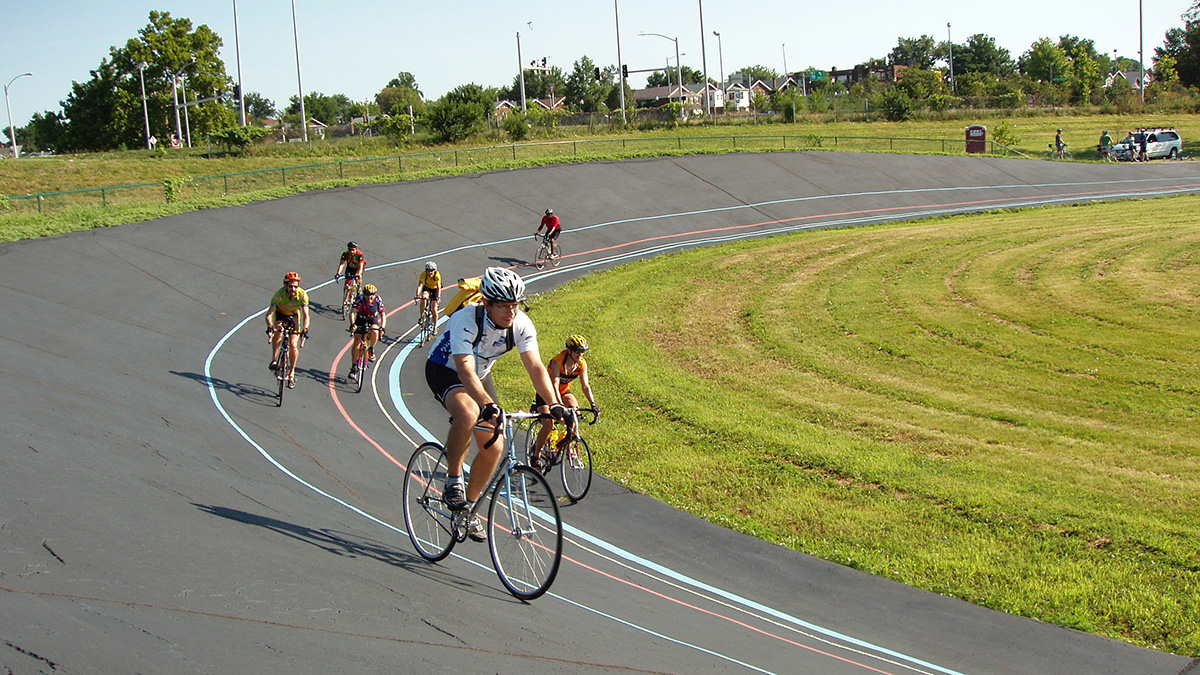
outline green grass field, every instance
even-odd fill
[[[255,146],[252,156],[229,156],[205,147],[152,154],[141,150],[0,162],[0,242],[141,221],[186,211],[259,201],[307,190],[383,181],[408,180],[429,176],[537,166],[555,162],[602,161],[639,156],[743,151],[820,150],[921,153],[962,153],[966,123],[984,123],[993,135],[1003,121],[1017,138],[1012,148],[1031,157],[1042,157],[1057,128],[1062,128],[1077,161],[1098,159],[1094,146],[1101,131],[1107,128],[1118,141],[1128,129],[1143,126],[1175,126],[1183,135],[1185,155],[1200,149],[1200,115],[1087,116],[1064,113],[1059,117],[1042,111],[1037,115],[999,118],[993,113],[969,119],[899,122],[824,122],[686,125],[673,129],[616,133],[609,130],[590,131],[585,127],[559,127],[549,144],[528,144],[515,149],[502,139],[476,138],[462,145],[397,147],[383,137]],[[131,185],[140,187],[52,195],[40,201],[19,196]],[[166,203],[165,181],[184,181],[172,203]]]
[[[591,339],[592,382],[607,419],[588,430],[602,474],[713,522],[854,568],[993,608],[1181,654],[1200,654],[1200,277],[1200,199],[1182,197],[967,216],[879,227],[813,232],[684,252],[585,277],[531,303],[547,357],[565,335],[580,331]],[[528,383],[513,362],[497,376],[510,406],[524,405]]]

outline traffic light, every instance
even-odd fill
[[[623,79],[628,79],[629,75],[628,69],[627,65],[623,64],[622,64],[621,68],[622,76]]]
[[[599,82],[601,79],[601,71],[599,67],[597,66],[594,70],[594,75],[595,81]]]
[[[541,61],[541,67],[546,69],[547,65],[547,58],[543,57]]]
[[[242,97],[241,88],[240,84],[235,84],[233,88],[233,101],[240,101]]]

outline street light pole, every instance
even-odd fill
[[[784,71],[783,74],[784,81],[788,78],[788,71],[786,59],[786,45],[785,43],[781,45],[782,50],[783,62]]]
[[[617,49],[618,61],[617,66],[619,70],[618,74],[621,112],[622,116],[622,124],[627,123],[626,114],[625,91],[625,81],[623,63],[621,59],[621,48],[619,28],[619,13],[617,0],[614,0],[614,8],[616,31]]]
[[[144,80],[144,70],[149,65],[145,62],[140,62],[138,66],[140,83],[145,125],[145,131],[147,150],[152,150],[150,139],[150,132],[148,118],[148,110],[145,91]]]
[[[524,74],[525,67],[521,53],[521,44],[520,40],[521,36],[519,30],[516,34],[517,49],[518,55],[519,79],[519,83],[522,112],[526,111],[526,98]]]
[[[680,115],[683,114],[684,101],[683,97],[684,87],[683,89],[681,66],[678,38],[670,37],[662,34],[654,33],[640,32],[639,36],[656,36],[673,41],[675,44],[677,67],[677,82],[679,89],[679,93],[681,108]],[[669,58],[668,65],[669,67]]]
[[[9,88],[16,79],[27,76],[32,76],[32,72],[27,72],[16,76],[9,81],[4,87],[6,106],[10,128],[9,133],[13,159],[18,159],[18,152],[15,137],[15,129],[12,118],[9,97]]]
[[[706,52],[705,44],[706,42],[706,36],[704,28],[702,0],[698,0],[702,54],[703,86],[706,116],[711,120],[713,116],[712,108],[713,109],[711,97],[709,90],[709,80],[707,71]]]
[[[242,127],[246,126],[246,115],[244,101],[244,90],[242,80],[240,53],[240,42],[238,29],[237,8],[236,0],[233,0],[234,25],[235,33],[235,49],[237,69],[238,89],[239,122]]]
[[[302,141],[308,142],[307,129],[307,119],[305,107],[301,73],[301,69],[298,36],[298,28],[296,16],[295,0],[292,0],[291,4],[292,8],[297,71],[297,73],[302,129]]]
[[[951,25],[948,21],[947,26],[948,43],[949,55],[949,67],[950,79],[952,87],[952,94],[954,94],[956,88],[954,79],[953,64],[953,46],[950,33]]]
[[[722,100],[722,109],[724,114],[727,114],[727,104],[726,83],[723,68],[723,50],[721,36],[719,32],[713,30],[713,34],[718,37],[719,57],[719,62],[721,82]]]

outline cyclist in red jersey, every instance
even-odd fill
[[[534,235],[536,236],[541,233],[542,229],[546,228],[546,234],[550,242],[550,259],[558,258],[558,250],[556,242],[561,230],[561,226],[560,219],[554,214],[552,209],[546,209],[545,213]]]

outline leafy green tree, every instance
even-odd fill
[[[698,84],[704,81],[703,73],[685,65],[677,70],[673,68],[660,71],[654,71],[648,78],[648,86],[668,86],[677,82],[677,74],[681,74],[683,79],[683,84]]]
[[[412,90],[420,98],[424,98],[423,92],[421,91],[413,74],[406,71],[402,71],[387,84],[387,88],[402,88]]]
[[[968,37],[966,45],[953,45],[953,71],[956,78],[967,73],[987,73],[996,77],[1008,77],[1016,72],[1016,64],[1008,50],[998,47],[994,38],[981,33]]]
[[[939,95],[944,93],[943,81],[939,72],[914,68],[907,68],[900,74],[899,79],[895,86],[905,91],[912,100],[923,100],[935,95]]]
[[[407,114],[408,107],[412,106],[413,115],[419,116],[424,113],[426,105],[418,90],[405,86],[389,86],[382,90],[376,95],[375,100],[383,114],[394,115]]]
[[[163,139],[175,129],[172,90],[172,81],[179,77],[189,101],[210,97],[230,87],[219,53],[222,39],[204,24],[194,29],[189,19],[174,19],[167,12],[150,11],[148,25],[122,47],[113,47],[87,81],[72,83],[71,91],[62,103],[62,114],[47,113],[36,124],[41,139],[58,151],[101,150],[122,147],[145,147],[145,123],[142,112],[141,77],[145,79],[146,99],[151,133]],[[223,104],[214,101],[189,107],[187,111],[192,133],[199,134],[214,131],[232,123],[232,112]]]
[[[886,119],[890,121],[903,121],[911,118],[914,112],[915,107],[908,93],[900,87],[894,87],[884,92],[880,103]]]
[[[1035,79],[1046,81],[1056,81],[1065,80],[1068,75],[1069,59],[1061,47],[1049,38],[1039,38],[1018,60],[1018,67],[1020,72]]]
[[[265,128],[253,126],[232,126],[212,133],[210,138],[218,143],[224,145],[229,152],[238,151],[245,154],[249,147],[261,140],[271,133]]]
[[[248,117],[257,122],[275,117],[277,113],[275,103],[258,92],[248,92],[243,95],[245,109]]]
[[[491,110],[494,91],[485,88],[477,84],[472,83],[460,86],[449,92],[436,102],[427,107],[427,123],[437,139],[446,142],[453,142],[465,139],[483,130],[487,117]]]
[[[938,59],[937,44],[933,37],[925,34],[918,38],[899,38],[897,46],[890,52],[889,59],[892,64],[909,66],[925,70],[931,70]]]
[[[768,82],[774,79],[780,79],[778,72],[773,69],[760,65],[756,65],[742,68],[734,74],[735,79],[739,75],[747,86],[751,86],[756,82],[760,80]]]
[[[1183,28],[1171,28],[1166,32],[1164,46],[1156,47],[1154,60],[1156,68],[1165,61],[1174,71],[1180,84],[1187,86],[1200,86],[1200,19],[1187,20]],[[1196,7],[1194,4],[1190,11],[1194,11]]]
[[[614,88],[613,78],[615,71],[610,67],[600,71],[601,79],[597,81],[595,75],[597,67],[593,61],[585,55],[576,61],[573,65],[571,73],[567,78],[564,93],[570,106],[584,112],[597,112],[604,106],[609,94]]]
[[[327,125],[349,122],[352,103],[346,95],[342,94],[326,95],[319,92],[313,92],[305,95],[304,100],[304,112],[311,119],[315,119]],[[299,96],[292,95],[289,100],[289,105],[284,114],[296,116],[300,113]]]

